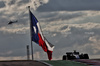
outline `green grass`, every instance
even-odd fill
[[[85,64],[72,61],[66,61],[62,60],[59,60],[55,61],[43,61],[50,64],[54,66],[89,66]]]

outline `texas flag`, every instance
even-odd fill
[[[54,45],[53,45],[47,41],[47,40],[43,35],[39,25],[38,21],[34,15],[33,15],[31,11],[30,12],[31,24],[31,28],[32,34],[31,32],[32,36],[32,41],[33,41],[38,44],[40,45],[38,46],[41,46],[44,51],[47,52],[48,58],[50,61],[52,58],[52,54],[54,47]]]

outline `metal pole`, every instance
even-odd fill
[[[27,50],[27,60],[30,60],[30,55],[29,57],[30,54],[29,49],[29,45],[26,46]]]
[[[34,60],[33,55],[33,49],[32,38],[32,30],[31,26],[32,28],[31,23],[31,19],[30,10],[30,6],[28,6],[29,11],[30,23],[30,31],[31,43],[31,48],[32,60]]]

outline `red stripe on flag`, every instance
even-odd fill
[[[47,48],[47,47],[40,34],[38,32],[39,40],[39,46],[41,46],[44,51],[47,52],[48,58],[50,61],[52,58],[52,51],[49,51]]]
[[[47,47],[40,34],[38,32],[39,40],[39,44],[46,53],[47,51]]]
[[[49,61],[50,60],[52,59],[52,51],[49,51],[48,49],[47,53]]]

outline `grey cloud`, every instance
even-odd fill
[[[0,1],[0,8],[1,8],[5,7],[5,3],[2,1]]]
[[[9,2],[8,5],[14,5],[16,2],[16,0],[13,0]]]
[[[91,35],[87,35],[86,36],[85,31],[87,32],[88,30],[83,29],[79,29],[74,27],[75,28],[71,28],[71,31],[68,31],[72,33],[70,34],[66,37],[61,36],[63,37],[59,37],[58,42],[56,44],[60,43],[59,44],[57,47],[57,48],[61,48],[70,47],[74,45],[74,44],[78,44],[79,46],[82,45],[83,45],[87,43],[92,43],[87,39],[90,39],[88,38],[92,36]],[[57,37],[59,35],[58,33]],[[90,32],[90,31],[89,30],[89,32]],[[67,32],[66,31],[66,33],[67,33]]]
[[[0,21],[1,19],[0,23],[0,27],[5,26],[7,26],[8,20],[9,19],[3,18],[1,16]]]
[[[1,33],[0,35],[0,37],[2,37],[2,38],[0,38],[0,41],[1,43],[0,43],[0,53],[3,53],[4,52],[12,51],[13,53],[9,54],[9,55],[2,55],[7,57],[7,56],[15,56],[15,54],[18,56],[20,55],[21,56],[21,55],[25,55],[25,50],[24,51],[22,51],[23,49],[26,49],[26,44],[29,44],[30,42],[27,40],[27,38],[25,39],[25,37],[26,35],[18,35],[16,36],[16,34],[8,34],[8,35],[7,34],[6,35],[5,34],[3,34],[0,32]],[[19,52],[18,49],[22,49]],[[24,41],[27,41],[25,44]],[[0,56],[2,56],[1,54]],[[21,53],[20,52],[21,51]],[[1,34],[2,34],[2,35]],[[28,42],[29,42],[29,43]]]
[[[37,9],[37,11],[44,12],[48,11],[46,12],[50,11],[48,12],[53,11],[73,11],[86,10],[100,10],[99,5],[100,7],[100,0],[49,0],[49,2],[48,3],[41,6]]]
[[[17,5],[20,6],[24,4],[25,6],[25,4],[30,2],[30,0],[20,0]]]
[[[41,14],[41,13],[38,15],[36,16],[42,19],[46,19],[44,20],[40,20],[43,22],[48,22],[55,21],[64,20],[68,20],[80,17],[88,15],[86,13],[78,12],[74,13],[62,12],[63,13],[59,12],[53,12],[55,13],[50,12],[52,13],[47,12],[44,14],[45,13]]]
[[[68,26],[62,26],[64,27],[60,28],[60,30],[64,30],[68,28]]]

